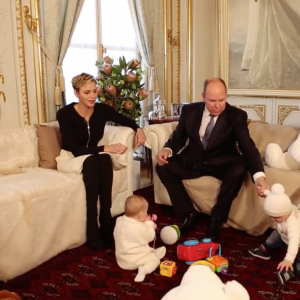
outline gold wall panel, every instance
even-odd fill
[[[30,125],[29,106],[28,102],[27,83],[27,79],[26,75],[24,45],[23,27],[22,8],[21,4],[21,0],[15,0],[16,13],[17,35],[18,51],[20,70],[21,76],[20,80],[21,84],[21,89],[22,101],[23,109],[24,125]]]
[[[283,125],[284,122],[287,118],[292,112],[299,111],[299,106],[293,106],[279,105],[278,108],[278,123],[279,125]]]

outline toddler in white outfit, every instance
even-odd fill
[[[284,192],[284,187],[280,184],[274,184],[271,189],[271,192],[268,192],[264,203],[264,211],[276,222],[277,228],[273,231],[269,237],[264,243],[259,245],[255,248],[248,250],[252,255],[266,260],[270,259],[270,251],[279,247],[286,247],[287,251],[283,260],[278,265],[278,271],[277,275],[280,282],[282,285],[295,275],[300,277],[300,213],[299,208],[292,204],[290,199]]]
[[[145,278],[146,275],[152,273],[159,265],[161,259],[166,255],[166,248],[162,247],[155,249],[149,246],[149,242],[153,241],[155,237],[155,223],[153,222],[148,214],[148,203],[145,198],[137,195],[132,195],[127,198],[125,204],[125,215],[118,217],[114,231],[115,247],[116,259],[118,264],[122,269],[129,270],[138,269],[138,273],[134,280],[137,282],[142,282]]]

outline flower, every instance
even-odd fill
[[[147,91],[143,88],[144,84],[141,84],[143,72],[139,67],[140,62],[135,59],[130,60],[128,64],[123,56],[118,59],[118,63],[114,63],[114,59],[106,55],[105,57],[95,62],[98,69],[99,75],[97,79],[99,85],[98,92],[98,100],[103,103],[111,105],[114,108],[121,114],[133,120],[137,120],[142,114],[140,103],[140,101],[144,100],[148,95]]]
[[[106,91],[111,95],[115,97],[117,93],[117,91],[116,86],[112,85],[108,85],[107,87],[106,85]]]
[[[103,71],[106,75],[110,75],[112,72],[112,65],[110,64],[105,64],[103,67]]]
[[[147,91],[143,88],[141,88],[138,93],[140,97],[141,101],[142,100],[146,99],[148,95]]]
[[[103,59],[106,63],[111,64],[112,62],[111,58],[109,56],[105,56]]]
[[[137,66],[141,63],[136,59],[132,59],[128,64],[128,66],[129,68],[134,70],[135,68],[136,70]]]
[[[134,73],[130,72],[126,75],[126,81],[129,82],[133,82],[137,80],[137,77]]]
[[[129,110],[133,108],[134,106],[134,104],[132,100],[126,100],[124,104],[124,108],[127,110]]]

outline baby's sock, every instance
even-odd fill
[[[145,279],[146,273],[144,267],[145,266],[140,266],[138,269],[138,273],[135,278],[134,281],[137,282],[141,282]]]
[[[155,252],[159,259],[161,259],[165,256],[166,252],[166,247],[162,246],[163,247],[160,247],[156,249],[155,248]]]

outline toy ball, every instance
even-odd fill
[[[176,243],[179,240],[180,236],[180,231],[177,225],[168,225],[170,226],[165,226],[160,232],[160,237],[163,243],[167,245],[171,245]]]

